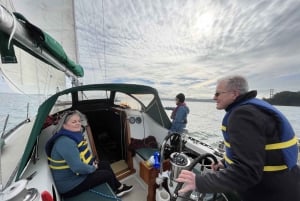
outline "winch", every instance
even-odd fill
[[[170,180],[174,181],[179,175],[182,169],[187,168],[191,163],[190,158],[189,160],[188,156],[183,153],[173,152],[170,157],[171,171],[170,176]]]
[[[25,180],[20,180],[7,187],[7,188],[2,191],[4,192],[0,192],[0,196],[1,200],[6,201],[34,201],[38,199],[39,195],[38,190],[34,188],[27,189],[26,187],[28,182],[28,180],[27,180],[23,179]]]

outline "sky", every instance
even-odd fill
[[[212,98],[215,91],[216,81],[223,76],[237,74],[245,76],[248,80],[250,89],[258,90],[258,97],[269,97],[271,88],[275,94],[281,91],[299,91],[300,81],[300,0],[294,0],[170,0],[110,0],[96,1],[74,0],[75,9],[78,61],[85,69],[85,77],[82,79],[83,83],[115,82],[120,83],[124,82],[149,85],[157,89],[161,97],[174,98],[179,91],[185,94],[187,98]],[[3,82],[0,78],[0,91],[3,91]]]

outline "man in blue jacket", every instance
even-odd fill
[[[243,201],[300,201],[300,170],[297,164],[298,155],[297,138],[290,124],[283,114],[270,104],[260,99],[256,99],[257,91],[248,91],[248,84],[245,78],[241,76],[229,76],[218,80],[214,99],[216,102],[216,108],[220,110],[224,109],[226,112],[222,122],[222,131],[224,139],[225,149],[224,159],[211,167],[215,170],[221,168],[222,170],[208,173],[203,175],[199,175],[189,171],[183,170],[176,181],[186,183],[186,186],[178,192],[182,193],[195,189],[201,193],[205,193],[226,192],[233,191],[237,192]]]

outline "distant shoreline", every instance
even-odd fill
[[[188,102],[214,102],[214,100],[212,99],[207,99],[209,98],[205,99],[204,98],[202,99],[190,98],[186,98],[185,101]],[[173,98],[161,98],[161,100],[175,101],[175,99]]]
[[[284,92],[281,92],[274,94],[271,98],[267,99],[268,98],[264,98],[262,99],[268,102],[273,105],[284,106],[294,106],[299,107],[300,105],[300,92],[282,91]]]

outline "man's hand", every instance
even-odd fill
[[[182,170],[177,179],[176,180],[177,182],[181,182],[185,183],[184,189],[183,187],[182,189],[177,192],[179,193],[184,193],[195,189],[196,187],[196,183],[195,179],[196,177],[195,173],[192,172],[187,170]]]
[[[93,163],[93,165],[97,170],[98,168],[98,163],[99,163],[96,159]]]
[[[222,162],[220,161],[217,162],[219,163],[213,164],[211,166],[212,170],[217,171],[220,169],[224,169],[224,166]]]

